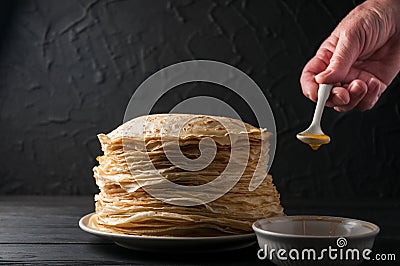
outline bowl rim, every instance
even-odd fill
[[[376,236],[380,231],[380,227],[373,223],[357,219],[342,217],[335,216],[313,215],[291,215],[289,216],[278,216],[260,219],[256,221],[252,224],[252,229],[255,231],[256,235],[260,234],[278,237],[299,238],[309,239],[311,238],[320,239],[324,239],[328,238],[331,239],[335,239],[341,237],[348,239],[355,238],[362,238],[372,236]],[[302,219],[307,218],[315,220],[331,220],[335,219],[337,220],[341,220],[341,222],[353,222],[369,226],[373,228],[371,231],[364,233],[357,233],[359,234],[329,236],[329,235],[324,236],[314,235],[302,235],[286,233],[280,233],[263,229],[258,225],[262,222],[269,221],[273,222],[275,220],[283,220],[290,221],[290,219],[297,219],[295,218]]]

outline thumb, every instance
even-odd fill
[[[316,82],[320,84],[327,83],[334,83],[343,82],[349,72],[351,67],[357,59],[360,53],[360,50],[356,36],[350,34],[345,32],[338,37],[337,44],[330,60],[329,64],[325,70],[317,75],[315,77]]]

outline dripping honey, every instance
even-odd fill
[[[321,145],[328,144],[330,141],[330,137],[326,135],[308,134],[299,134],[298,137],[303,143],[307,144],[314,150],[318,150]]]

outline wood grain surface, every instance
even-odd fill
[[[119,265],[123,264],[136,265],[258,265],[269,265],[269,261],[259,261],[256,254],[258,248],[254,246],[242,250],[212,254],[193,254],[185,255],[178,252],[172,254],[164,254],[158,250],[152,253],[134,251],[122,248],[106,240],[95,237],[82,231],[78,226],[79,219],[84,215],[93,211],[93,197],[82,197],[78,196],[60,197],[28,196],[1,196],[0,201],[0,264],[39,264],[62,265]],[[385,202],[351,201],[329,202],[305,200],[301,201],[283,202],[287,214],[310,214],[343,216],[362,219],[376,223],[382,228],[375,245],[374,252],[394,253],[400,261],[400,226],[398,222],[399,218],[400,202],[390,201]],[[376,262],[363,264],[376,266]],[[381,265],[397,265],[386,262]]]

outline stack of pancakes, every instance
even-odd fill
[[[96,197],[96,213],[90,220],[91,226],[104,232],[156,236],[216,236],[251,233],[251,223],[260,218],[283,215],[283,209],[279,201],[279,195],[272,181],[271,175],[267,175],[269,143],[268,138],[272,135],[264,129],[260,129],[232,118],[197,115],[175,114],[159,114],[135,118],[125,123],[107,135],[103,134],[98,135],[104,155],[97,158],[100,164],[93,169],[96,182],[101,191]],[[171,184],[178,186],[178,189],[171,189]]]

